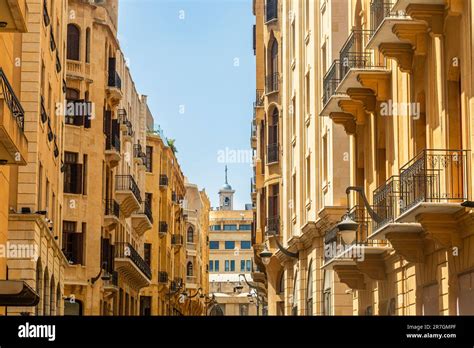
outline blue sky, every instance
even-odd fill
[[[225,150],[230,155],[241,152],[236,161],[228,157],[229,182],[236,191],[234,205],[238,209],[243,208],[245,203],[250,203],[250,179],[252,174],[251,163],[245,160],[244,151],[250,151],[250,124],[252,116],[252,104],[255,94],[255,61],[252,48],[252,26],[254,22],[251,0],[119,0],[119,39],[125,55],[128,60],[139,93],[148,95],[149,105],[157,124],[163,129],[166,137],[176,139],[179,161],[183,171],[190,181],[206,189],[214,207],[218,204],[218,191],[224,182],[224,165],[222,155]]]

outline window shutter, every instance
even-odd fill
[[[82,192],[82,172],[83,168],[82,164],[71,164],[71,193],[77,194],[81,194]]]
[[[75,233],[74,236],[75,243],[74,247],[76,263],[82,265],[83,263],[83,234],[81,233]]]

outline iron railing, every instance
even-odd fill
[[[379,55],[375,55],[372,51],[365,48],[372,34],[372,30],[360,30],[354,29],[351,33],[340,51],[340,76],[342,81],[351,69],[366,69],[383,68],[386,66],[383,58]]]
[[[447,150],[425,149],[406,164],[400,170],[400,185],[401,191],[400,210],[401,214],[421,202],[439,203],[446,202],[461,202],[468,199],[467,181],[469,176],[468,172],[469,168],[468,162],[469,158],[467,150]]]
[[[172,245],[177,246],[182,246],[183,244],[183,236],[179,234],[173,234],[171,240]]]
[[[167,284],[168,282],[168,273],[165,271],[159,271],[158,274],[158,282],[162,284]]]
[[[40,114],[42,123],[46,123],[48,121],[49,117],[46,110],[45,105],[44,98],[45,97],[41,96],[40,105]]]
[[[168,231],[168,226],[167,222],[163,221],[160,221],[159,224],[159,233],[162,234],[166,234]]]
[[[373,220],[372,223],[373,231],[377,231],[384,226],[394,221],[398,215],[398,205],[400,198],[400,181],[399,176],[392,176],[382,185],[373,192],[373,208],[375,213],[380,217],[380,221]]]
[[[6,103],[9,109],[19,128],[23,131],[24,129],[24,117],[25,113],[23,108],[13,89],[6,76],[2,68],[0,68],[0,81],[2,96]]]
[[[251,138],[254,139],[257,137],[257,127],[255,119],[251,121]]]
[[[279,235],[280,231],[280,217],[278,216],[274,216],[266,218],[266,221],[267,233],[271,235]]]
[[[106,150],[115,150],[118,152],[120,152],[121,146],[120,142],[120,138],[115,134],[113,134],[107,137],[106,146]]]
[[[142,202],[140,190],[133,177],[134,176],[128,175],[116,175],[116,190],[119,191],[131,191],[137,200],[137,201],[141,203]]]
[[[164,187],[168,186],[168,184],[169,180],[167,175],[165,174],[160,174],[159,183],[160,186]]]
[[[370,20],[371,32],[371,38],[386,17],[391,17],[396,14],[392,10],[394,3],[393,1],[381,0],[372,0],[370,6],[371,22]]]
[[[269,93],[278,91],[279,87],[279,74],[277,71],[266,76],[266,91],[267,95]]]
[[[341,80],[340,75],[341,71],[340,66],[340,60],[335,60],[325,75],[323,79],[323,105],[326,105],[329,100],[336,92],[336,90]]]
[[[116,250],[115,258],[126,258],[130,259],[141,272],[144,273],[147,278],[151,280],[152,275],[150,266],[147,263],[133,247],[130,243],[124,242],[119,242],[115,244],[115,252]]]
[[[120,207],[118,203],[115,200],[111,199],[107,199],[105,202],[105,215],[108,216],[114,216],[118,218],[120,217]]]
[[[260,107],[264,106],[264,102],[263,98],[264,92],[262,89],[256,89],[256,98],[254,103],[254,107]]]
[[[154,220],[153,219],[152,211],[151,202],[147,200],[146,199],[143,203],[143,212],[148,218],[151,223],[153,223]]]
[[[279,144],[277,143],[273,143],[275,144],[271,144],[267,145],[267,164],[279,162]]]

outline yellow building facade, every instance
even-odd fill
[[[281,60],[283,160],[282,171],[283,195],[281,244],[274,246],[275,238],[270,235],[260,236],[273,253],[264,272],[268,278],[269,314],[320,315],[441,315],[472,314],[474,305],[472,289],[473,269],[471,210],[471,94],[470,58],[472,54],[471,22],[473,6],[467,1],[364,1],[289,1],[265,1],[258,13],[258,0],[253,3],[257,26],[257,86],[259,71],[258,43],[268,45],[258,28],[263,16],[263,27],[280,22],[282,41]],[[280,15],[269,22],[268,13],[274,7]],[[263,214],[257,209],[257,225]],[[264,138],[257,132],[256,143]]]

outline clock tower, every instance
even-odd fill
[[[226,165],[225,170],[225,183],[223,187],[219,190],[219,209],[222,210],[233,210],[233,196],[235,192],[232,188],[228,183],[228,169]]]

